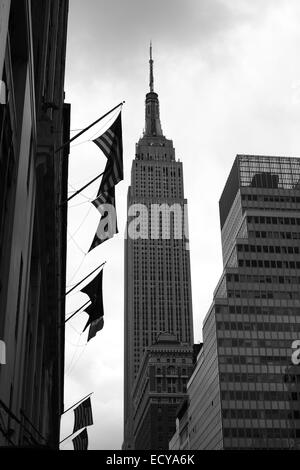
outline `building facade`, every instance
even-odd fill
[[[197,365],[188,384],[189,402],[189,437],[191,449],[300,449],[300,368],[292,364],[292,342],[300,338],[300,183],[300,159],[294,158],[238,155],[234,163],[220,200],[220,213],[224,270],[214,294],[214,301],[204,321],[203,330],[204,347],[198,358]]]
[[[148,449],[168,449],[168,443],[176,428],[176,418],[178,409],[187,398],[186,385],[193,369],[193,347],[180,343],[174,335],[168,334],[160,334],[154,344],[146,348],[133,389],[133,401],[134,409],[133,424],[134,446],[135,450]]]
[[[0,365],[0,446],[58,448],[60,421],[60,415],[63,410],[64,345],[66,244],[67,206],[61,203],[67,199],[68,145],[56,153],[61,144],[69,139],[70,117],[70,106],[64,103],[64,79],[68,9],[68,0],[6,0],[0,2],[1,41],[0,46],[1,99],[0,108],[0,339],[6,346],[5,363]]]
[[[155,343],[160,333],[168,333],[174,335],[181,344],[193,346],[192,302],[191,291],[190,263],[186,217],[187,202],[184,196],[182,163],[176,159],[172,141],[164,136],[161,128],[158,95],[153,90],[153,62],[150,56],[150,92],[146,94],[145,113],[145,128],[143,136],[136,146],[136,155],[132,165],[131,182],[128,192],[128,220],[125,241],[125,329],[124,412],[124,449],[134,448],[134,427],[133,418],[135,413],[132,397],[132,391],[146,349]]]

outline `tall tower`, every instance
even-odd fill
[[[124,449],[134,448],[133,414],[134,416],[133,389],[147,348],[155,344],[162,333],[172,336],[179,345],[191,347],[193,343],[193,332],[190,263],[188,243],[186,208],[187,202],[184,196],[182,163],[175,160],[175,152],[172,141],[164,136],[161,128],[158,96],[154,89],[152,47],[150,44],[150,91],[146,94],[145,111],[145,131],[136,146],[136,154],[132,165],[131,184],[128,190],[128,217],[125,244],[125,319],[124,422]],[[132,228],[138,215],[140,232],[133,237]]]

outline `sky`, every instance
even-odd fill
[[[66,348],[65,409],[91,392],[94,423],[88,430],[90,449],[121,449],[123,437],[123,394],[124,238],[126,215],[126,200],[135,145],[142,134],[144,126],[144,102],[149,82],[149,41],[153,43],[154,73],[154,89],[159,95],[162,128],[165,136],[173,140],[177,157],[183,162],[185,194],[188,202],[195,343],[202,340],[202,323],[213,299],[213,293],[222,272],[222,254],[218,202],[236,154],[300,156],[300,31],[299,26],[300,0],[109,0],[70,0],[65,90],[67,102],[71,102],[71,123],[72,135],[124,100],[122,112],[125,180],[117,185],[116,192],[119,234],[86,255],[98,226],[99,214],[88,200],[95,197],[99,185],[98,181],[69,203],[67,285],[72,286],[104,261],[104,294],[105,326],[87,345],[87,333],[80,334],[87,320],[86,313],[80,313],[66,324]],[[106,158],[91,140],[103,133],[116,116],[115,112],[71,145],[69,164],[69,192],[78,189],[104,169]],[[67,297],[67,314],[71,313],[86,302],[87,296],[75,291]],[[73,411],[63,414],[61,439],[72,433],[73,426]],[[70,438],[62,444],[61,449],[73,448]]]

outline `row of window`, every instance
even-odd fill
[[[275,196],[265,195],[243,194],[242,196],[242,200],[244,201],[248,200],[249,201],[270,202],[274,202],[293,203],[300,203],[300,197],[292,196]]]
[[[230,391],[221,391],[221,399],[229,401],[274,401],[278,402],[279,401],[285,401],[287,402],[292,401],[296,401],[300,400],[300,392],[293,392],[271,391],[241,391],[234,390]]]
[[[156,380],[158,385],[162,386],[171,385],[175,385],[181,383],[186,384],[186,378],[177,377],[176,375],[176,377],[168,378],[167,379],[158,377]]]
[[[252,291],[228,290],[228,298],[244,298],[267,299],[300,299],[300,291],[289,292],[283,291]]]
[[[241,267],[267,268],[280,269],[300,269],[300,261],[285,261],[271,260],[273,261],[265,260],[239,260],[238,262],[238,266]]]
[[[255,331],[278,332],[300,332],[300,323],[284,323],[280,322],[276,323],[262,322],[217,322],[217,330],[236,331]]]
[[[300,438],[300,429],[293,429],[271,428],[267,429],[267,428],[262,429],[256,428],[224,428],[223,433],[224,437],[241,438],[294,438],[292,437]]]
[[[279,307],[257,306],[252,306],[230,305],[229,308],[229,313],[234,314],[240,314],[249,315],[247,314],[254,315],[252,314],[261,315],[275,315],[279,316],[278,320],[281,321],[281,317],[284,315],[288,316],[293,315],[299,316],[299,308],[291,307]],[[216,313],[226,313],[229,307],[225,306],[216,305]]]
[[[243,383],[294,383],[300,384],[300,374],[297,375],[293,374],[267,374],[235,373],[220,373],[220,381],[226,383],[230,382]]]
[[[223,418],[228,419],[265,419],[272,420],[276,419],[289,420],[295,419],[300,420],[300,410],[287,410],[271,409],[267,410],[267,409],[263,410],[235,409],[223,409],[222,414]]]
[[[233,282],[237,283],[240,282],[252,283],[271,284],[300,284],[300,276],[280,276],[258,275],[254,275],[232,274],[226,274],[226,280],[229,282]]]
[[[239,354],[234,356],[224,356],[220,355],[219,360],[220,364],[239,365],[279,365],[290,366],[290,356],[271,355],[273,356],[243,356]]]
[[[249,237],[251,238],[278,239],[287,239],[291,240],[292,239],[296,240],[300,239],[300,232],[296,232],[272,231],[253,231],[249,230]]]
[[[255,216],[247,216],[247,222],[249,223],[264,224],[271,224],[275,225],[279,224],[284,225],[300,225],[300,218],[290,217],[275,217]]]
[[[218,345],[221,347],[238,347],[243,348],[241,347],[248,348],[291,348],[292,340],[288,339],[256,339],[234,338],[218,338]]]
[[[250,252],[254,253],[283,254],[299,254],[300,250],[298,246],[285,246],[263,245],[254,245],[242,244],[238,244],[237,247],[237,251],[240,252],[246,252],[246,253]]]

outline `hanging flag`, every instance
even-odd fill
[[[74,409],[74,418],[75,416],[73,433],[84,427],[89,426],[93,424],[93,419],[92,415],[91,402],[90,397],[89,397]]]
[[[88,437],[87,430],[86,428],[81,432],[73,439],[72,440],[74,448],[75,451],[88,450]]]
[[[116,119],[109,129],[96,139],[92,141],[102,150],[107,159],[107,162],[98,193],[97,198],[103,193],[108,191],[121,181],[124,179],[123,170],[123,151],[122,134],[121,111]]]
[[[104,325],[104,318],[102,317],[92,322],[90,325],[88,337],[88,341],[94,337],[95,337],[98,331],[102,330],[102,329]]]
[[[113,237],[118,232],[116,211],[115,206],[115,187],[113,187],[106,192],[102,192],[92,203],[97,208],[101,215],[101,218],[94,238],[90,248],[89,247],[89,252],[98,246],[105,241]]]
[[[115,186],[124,179],[123,162],[123,151],[122,132],[121,111],[116,119],[109,129],[93,141],[103,152],[107,159],[107,162],[96,199],[92,203],[97,208],[101,215],[100,222],[97,231],[90,248],[89,252],[106,240],[110,239],[118,232],[115,203]]]
[[[83,311],[89,315],[89,318],[83,330],[83,332],[86,330],[89,325],[103,317],[99,317],[99,310],[96,309],[93,305],[94,304],[91,304]]]
[[[103,301],[103,268],[95,277],[91,282],[81,289],[81,293],[82,292],[88,295],[92,303],[84,310],[89,316],[87,323],[83,331],[85,331],[88,326],[94,321],[99,319],[104,316]]]

